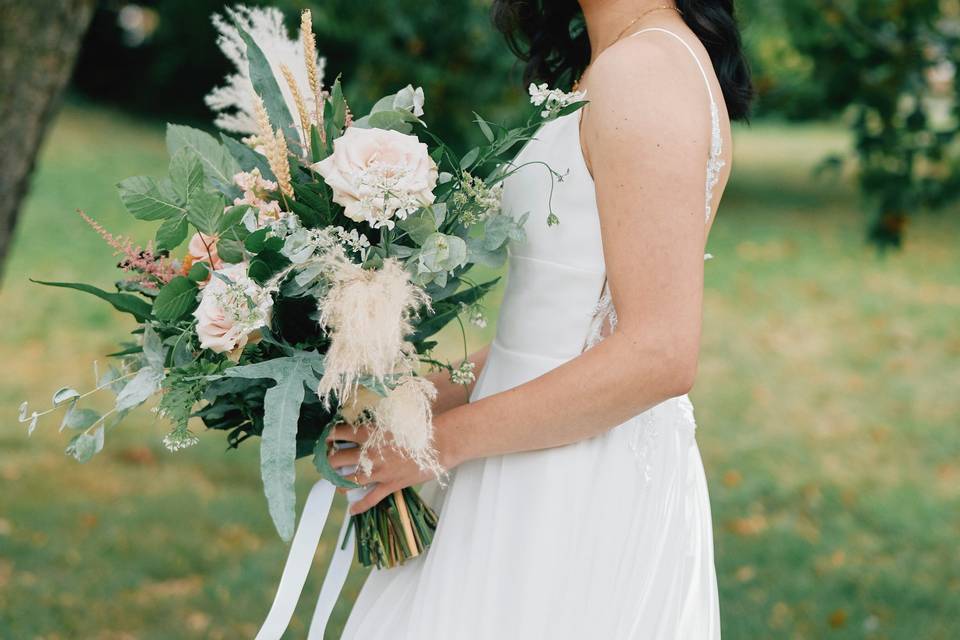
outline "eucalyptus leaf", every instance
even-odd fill
[[[323,358],[319,353],[304,352],[297,355],[279,358],[250,365],[234,367],[225,371],[224,376],[252,379],[270,378],[277,383],[267,390],[264,397],[263,429],[261,443],[261,474],[270,514],[281,538],[288,541],[294,532],[296,499],[295,486],[296,436],[301,407],[305,394],[305,387],[317,388],[323,368]]]
[[[80,433],[73,437],[67,447],[65,453],[73,457],[80,462],[87,462],[97,453],[102,450],[104,443],[104,427],[100,426],[93,434]]]
[[[468,252],[468,262],[494,268],[501,267],[504,263],[508,255],[507,246],[505,243],[494,249],[487,249],[484,245],[484,238],[476,237],[468,237],[466,241]]]
[[[156,370],[162,371],[165,365],[166,356],[164,347],[161,339],[159,335],[150,324],[146,324],[144,330],[142,342],[144,359],[148,366]]]
[[[94,410],[87,408],[79,408],[75,406],[71,406],[66,412],[61,423],[60,430],[69,429],[79,430],[82,429],[87,429],[97,422],[101,418],[101,414]]]
[[[115,411],[125,411],[140,405],[160,389],[160,384],[163,378],[164,372],[150,367],[144,367],[137,372],[123,387],[116,398]]]
[[[435,215],[427,208],[422,208],[405,219],[397,222],[397,227],[408,233],[411,239],[418,245],[423,245],[431,235],[437,232],[439,225],[437,224]]]
[[[403,111],[392,110],[373,113],[368,117],[367,122],[370,128],[374,128],[386,130],[394,130],[404,134],[408,134],[412,132],[413,128],[409,121],[409,112]]]
[[[75,389],[68,387],[62,387],[53,394],[52,402],[54,406],[59,406],[65,403],[79,398],[81,394]]]

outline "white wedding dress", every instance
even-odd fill
[[[628,639],[711,640],[721,637],[708,492],[696,440],[693,409],[687,396],[672,398],[602,435],[564,447],[474,460],[455,469],[439,499],[439,527],[428,553],[394,569],[372,571],[354,607],[342,638],[354,640],[615,640]],[[505,181],[503,211],[516,216],[529,211],[526,243],[511,247],[508,280],[495,339],[472,396],[473,401],[520,385],[573,358],[602,338],[601,323],[616,321],[607,290],[600,227],[593,182],[584,163],[579,142],[579,114],[571,114],[548,122],[517,156],[516,165],[540,160],[566,176],[554,186],[553,207],[561,223],[549,228],[546,223],[550,177],[543,165],[528,165]],[[706,207],[709,220],[712,190],[721,169],[718,109],[711,89],[713,143],[707,163]]]

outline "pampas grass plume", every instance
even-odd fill
[[[320,324],[329,332],[331,343],[325,359],[325,372],[318,389],[318,396],[327,399],[333,393],[343,405],[355,390],[361,377],[369,376],[380,382],[392,375],[410,371],[412,346],[405,338],[412,332],[411,319],[420,307],[429,303],[429,298],[421,288],[414,285],[400,263],[388,258],[379,269],[366,270],[335,251],[328,258],[329,276],[332,286],[320,306]]]

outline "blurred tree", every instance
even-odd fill
[[[0,156],[0,277],[5,258],[11,243],[21,202],[27,191],[38,150],[72,69],[81,39],[89,23],[96,0],[4,0],[0,5],[0,136],[3,152]]]
[[[743,41],[750,61],[757,97],[753,111],[754,118],[780,117],[792,120],[809,120],[830,115],[831,111],[825,105],[822,85],[813,78],[814,66],[812,60],[798,50],[791,38],[791,33],[784,14],[785,0],[738,0],[736,7],[743,34]]]
[[[794,47],[812,62],[812,75],[821,86],[824,107],[835,112],[848,112],[852,122],[860,188],[875,212],[868,236],[881,247],[900,246],[909,216],[919,210],[943,206],[960,198],[960,85],[956,78],[956,63],[960,58],[960,0],[814,0],[781,4]]]

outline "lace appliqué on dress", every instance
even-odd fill
[[[707,165],[707,173],[705,197],[706,207],[705,218],[708,223],[712,214],[713,192],[720,179],[721,173],[726,164],[721,158],[723,145],[720,123],[719,107],[716,101],[711,98],[711,122],[712,126],[711,147]]]

